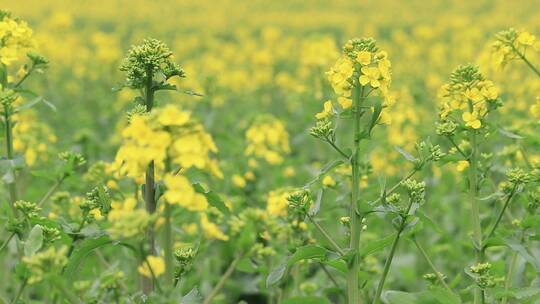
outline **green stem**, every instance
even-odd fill
[[[477,177],[477,146],[476,131],[471,129],[469,132],[469,137],[471,149],[469,172],[469,198],[472,210],[471,211],[473,230],[473,239],[476,256],[476,263],[481,263],[483,259],[482,242],[482,232],[480,215],[479,204],[477,197],[478,190]],[[474,295],[474,304],[483,303],[485,302],[484,290],[476,288]]]
[[[379,282],[373,303],[374,304],[380,303],[380,299],[386,278],[389,272],[390,267],[401,235],[401,231],[398,231],[398,232],[395,237],[392,244],[391,249],[385,263],[381,279]]]
[[[7,246],[11,240],[15,235],[15,232],[14,231],[2,245],[1,247],[0,245],[0,251],[1,253],[6,246],[7,248]]]
[[[514,196],[517,189],[517,184],[514,184],[514,185],[504,204],[497,217],[495,222],[486,237],[486,240],[492,237],[494,234],[509,204]],[[485,245],[483,248],[482,246],[482,250],[485,251]]]
[[[13,160],[14,156],[13,149],[13,127],[11,117],[11,111],[7,105],[4,108],[5,135],[6,141],[6,155],[8,160]],[[13,172],[13,181],[8,184],[9,198],[11,207],[13,208],[14,212],[16,212],[14,205],[18,198],[17,189],[17,175],[14,169]]]
[[[64,175],[53,184],[53,185],[37,204],[39,208],[40,207],[41,207],[57,190],[61,185],[65,179],[67,177]]]
[[[151,161],[147,169],[145,176],[145,187],[144,196],[146,208],[149,214],[153,214],[156,210],[155,191],[155,183],[154,176],[155,172],[154,161]],[[147,68],[146,74],[147,73],[145,89],[145,101],[146,111],[150,112],[154,105],[153,73],[151,68]],[[147,238],[151,254],[155,254],[155,234],[152,227],[147,228]],[[147,294],[151,293],[154,288],[152,280],[150,280],[146,277],[142,275],[143,288],[143,292]]]
[[[414,236],[412,239],[417,248],[428,264],[437,277],[439,281],[444,287],[445,289],[451,293],[453,293],[452,289],[449,287],[440,273],[437,269],[425,250],[424,249],[416,239]]]
[[[407,217],[414,201],[410,200],[408,206],[404,215],[401,215],[401,222],[396,235],[394,239],[388,256],[385,262],[383,271],[382,276],[379,282],[374,300],[373,299],[373,304],[376,304],[380,302],[380,298],[383,290],[385,281],[389,272],[400,238],[402,233],[406,227],[406,223]]]
[[[337,243],[326,231],[319,223],[315,221],[311,215],[307,215],[307,216],[317,229],[327,240],[341,256],[345,255],[345,253],[343,250]]]
[[[508,300],[507,293],[507,292],[510,288],[512,284],[512,278],[515,270],[516,262],[517,264],[518,253],[514,251],[510,264],[509,269],[506,275],[504,287],[504,295],[502,299],[501,300],[501,304],[506,304]],[[523,242],[524,240],[525,235],[525,231],[522,231],[521,234],[520,241]]]
[[[78,297],[73,293],[71,289],[66,286],[61,277],[57,276],[56,276],[52,278],[52,281],[54,285],[68,301],[70,303],[82,303],[82,302],[79,297]]]
[[[350,266],[347,275],[348,304],[355,304],[361,303],[359,289],[358,277],[360,265],[360,258],[357,252],[359,248],[362,216],[357,211],[357,207],[360,191],[359,186],[360,138],[360,121],[362,114],[360,108],[363,101],[363,88],[356,79],[353,89],[353,111],[354,119],[353,148],[353,153],[351,158],[352,178],[352,189],[350,207],[351,232],[350,239],[350,249],[353,254],[353,260]]]
[[[237,265],[244,255],[245,254],[240,254],[233,260],[219,280],[217,284],[210,293],[204,301],[203,304],[211,304],[215,296],[217,296],[220,291],[223,287],[227,279],[231,276]]]
[[[174,283],[174,272],[173,249],[172,227],[171,223],[172,207],[169,203],[165,203],[164,216],[165,217],[163,237],[163,246],[165,262],[165,277],[166,287]]]
[[[20,298],[25,288],[26,288],[28,284],[28,280],[26,277],[19,288],[17,293],[15,297],[11,302],[12,304],[16,304]]]
[[[540,71],[526,58],[524,54],[519,51],[512,45],[512,47],[514,51],[526,64],[539,78],[540,76]]]

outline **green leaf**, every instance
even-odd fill
[[[400,153],[403,157],[409,161],[414,162],[418,161],[417,160],[415,157],[408,152],[402,148],[398,146],[395,146],[396,151]]]
[[[394,233],[374,241],[371,241],[360,249],[360,256],[363,257],[370,255],[382,250],[386,247],[390,245],[393,241],[395,237],[396,233]]]
[[[525,138],[521,136],[511,132],[503,129],[500,129],[498,130],[500,134],[509,138],[514,139],[521,139]]]
[[[331,267],[339,271],[344,274],[346,274],[348,270],[347,265],[347,263],[341,258],[337,259],[324,261],[322,263]]]
[[[533,257],[522,244],[514,240],[506,239],[505,242],[507,246],[518,253],[528,262],[535,268],[536,272],[540,272],[540,261]]]
[[[398,291],[389,290],[385,292],[384,292],[382,296],[383,301],[388,304],[419,304],[418,300],[418,296],[416,294]]]
[[[209,191],[205,191],[204,187],[198,183],[194,183],[193,186],[196,192],[203,194],[207,199],[209,204],[214,207],[216,208],[224,214],[228,215],[230,211],[225,204],[218,194],[210,190]]]
[[[321,297],[311,296],[308,296],[304,297],[294,297],[287,299],[283,301],[283,304],[330,304],[329,300],[325,298]]]
[[[269,274],[266,280],[266,286],[267,288],[274,285],[280,281],[283,277],[286,271],[287,267],[286,268],[286,263],[283,263],[273,269],[272,270]]]
[[[180,301],[179,300],[179,304],[197,304],[201,303],[203,299],[199,292],[197,287],[194,287],[189,293],[182,297]]]
[[[327,174],[326,173],[338,166],[344,163],[344,161],[342,160],[335,160],[325,165],[313,180],[308,183],[304,186],[306,188],[315,183],[323,176]]]
[[[30,232],[28,237],[24,244],[24,252],[25,256],[31,256],[35,254],[42,247],[43,243],[43,230],[41,226],[42,225],[35,225]]]
[[[305,245],[307,246],[299,247],[296,251],[290,258],[287,263],[288,268],[289,267],[302,260],[309,259],[313,259],[317,258],[321,259],[325,258],[328,251],[328,250],[322,247],[314,245]]]
[[[79,266],[82,262],[84,258],[97,248],[105,246],[114,243],[108,236],[104,236],[99,238],[93,239],[87,239],[82,241],[73,252],[66,266],[65,271],[65,275],[68,279],[72,279],[76,272]]]
[[[440,287],[433,287],[432,289],[422,292],[418,294],[418,303],[422,303],[447,304],[458,304],[462,303],[460,298],[456,293],[452,293],[445,289]]]

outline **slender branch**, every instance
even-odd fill
[[[341,256],[345,255],[345,252],[335,241],[325,230],[319,223],[314,220],[312,216],[308,215],[309,220],[312,222],[317,229],[327,240]]]
[[[400,238],[402,233],[406,227],[407,218],[413,203],[413,200],[411,199],[406,210],[404,214],[401,215],[401,222],[396,235],[394,239],[388,256],[386,260],[381,278],[378,285],[375,297],[372,304],[376,304],[380,302],[380,298],[384,287],[385,281],[389,272]]]
[[[451,293],[453,293],[452,289],[448,286],[440,272],[437,269],[432,261],[427,254],[427,253],[414,236],[412,239],[417,248],[420,252],[430,267],[437,277],[439,281],[444,287],[445,289]]]
[[[0,251],[1,253],[6,246],[7,248],[7,246],[11,240],[15,235],[15,232],[13,232],[8,238],[0,247]]]
[[[459,147],[451,136],[447,136],[447,137],[451,143],[456,149],[465,159],[465,160],[469,161],[470,157]]]
[[[519,56],[534,73],[539,77],[540,77],[540,72],[525,56],[525,55],[518,50],[516,49],[514,45],[510,44],[515,53]]]
[[[22,283],[18,290],[16,295],[14,299],[11,302],[11,304],[16,304],[20,298],[25,288],[27,287],[28,283],[28,278],[25,278]]]
[[[57,190],[61,185],[65,179],[67,177],[64,175],[53,184],[53,185],[41,199],[38,203],[38,207],[41,207]]]
[[[228,267],[223,275],[222,275],[217,284],[210,293],[204,301],[203,304],[208,304],[212,303],[213,299],[220,291],[223,287],[226,281],[232,274],[238,263],[242,258],[245,255],[242,253],[235,258]]]
[[[512,284],[512,279],[515,268],[517,262],[518,254],[517,252],[514,252],[511,259],[510,266],[505,278],[504,291],[505,291],[502,299],[501,300],[501,304],[506,304],[508,300],[507,292],[510,288]],[[520,239],[520,243],[524,241],[525,234],[525,230],[522,230]]]
[[[397,183],[387,191],[385,193],[386,197],[387,196],[391,194],[398,189],[399,186],[401,186],[401,184],[410,178],[420,170],[417,168],[415,168],[404,177]],[[383,197],[381,196],[376,199],[376,200],[372,202],[372,204],[376,204],[381,201]]]
[[[514,185],[510,193],[507,197],[502,208],[499,212],[499,213],[492,227],[486,237],[486,239],[488,239],[492,237],[500,222],[508,206],[512,199],[515,195],[517,188],[517,184],[514,184]],[[484,245],[483,250],[485,250],[485,246]]]
[[[333,276],[326,267],[323,263],[319,262],[319,264],[321,267],[321,268],[332,282],[336,288],[342,290],[340,285],[337,282]]]
[[[325,141],[332,147],[342,156],[347,160],[351,157],[344,152],[332,141],[327,137],[325,137]]]

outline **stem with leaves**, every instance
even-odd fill
[[[155,178],[154,174],[155,172],[154,163],[152,160],[147,168],[145,178],[144,197],[146,209],[148,213],[152,214],[156,211],[155,190]],[[146,82],[144,91],[145,93],[145,99],[146,111],[149,112],[153,109],[154,101],[153,73],[151,68],[147,68],[146,73]],[[150,253],[155,254],[155,236],[153,228],[149,227],[147,231],[147,237]],[[146,277],[142,275],[143,287],[143,293],[148,294],[154,289],[153,282]]]
[[[479,202],[477,198],[478,190],[478,184],[477,180],[478,174],[477,153],[477,135],[476,130],[472,129],[469,132],[469,138],[471,149],[471,153],[469,159],[469,168],[468,172],[469,178],[469,199],[471,206],[471,211],[473,230],[473,244],[476,254],[476,263],[481,263],[483,259],[482,231],[479,206]],[[485,303],[485,297],[484,292],[481,288],[476,288],[474,296],[474,304]]]
[[[351,231],[350,235],[350,249],[352,253],[352,261],[350,264],[347,275],[348,303],[353,304],[361,303],[359,291],[359,285],[358,278],[360,263],[360,257],[358,254],[360,239],[360,234],[362,226],[362,217],[357,211],[357,206],[359,198],[360,188],[360,176],[359,172],[360,152],[360,143],[361,137],[360,122],[362,114],[361,108],[364,98],[363,93],[363,88],[356,79],[353,88],[353,111],[354,119],[353,148],[353,153],[350,161],[352,170],[352,189],[350,207],[350,219],[351,223],[350,227]]]

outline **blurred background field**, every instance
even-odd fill
[[[376,144],[368,146],[364,186],[376,185],[365,192],[376,197],[379,179],[398,180],[411,167],[393,147],[398,146],[410,151],[419,139],[430,138],[436,143],[435,126],[439,103],[437,92],[452,70],[460,64],[471,62],[479,65],[481,71],[499,87],[505,104],[495,120],[506,129],[534,133],[536,129],[523,129],[528,123],[529,109],[540,92],[540,84],[521,62],[505,70],[494,69],[490,49],[496,32],[512,27],[540,34],[540,2],[535,0],[516,1],[496,0],[463,1],[423,0],[397,1],[305,1],[293,0],[271,1],[141,1],[102,1],[4,0],[1,7],[28,21],[34,31],[39,51],[50,60],[50,70],[44,77],[36,77],[27,84],[55,105],[56,110],[40,105],[20,116],[16,133],[21,140],[15,147],[32,169],[48,168],[59,150],[72,149],[82,152],[90,162],[112,161],[120,143],[120,131],[126,124],[125,114],[137,93],[130,90],[112,90],[124,81],[119,66],[129,47],[150,36],[164,41],[172,50],[176,61],[186,70],[187,78],[176,80],[181,90],[201,93],[202,97],[174,92],[158,94],[157,101],[161,104],[173,103],[192,110],[216,141],[219,151],[217,158],[226,178],[210,186],[239,208],[252,207],[265,208],[269,193],[277,189],[304,185],[330,157],[332,151],[308,135],[324,101],[336,98],[324,74],[338,58],[341,46],[352,37],[374,37],[381,48],[387,51],[392,64],[392,90],[396,95],[396,104],[388,110],[392,123],[376,131]],[[419,178],[426,177],[429,189],[426,210],[444,230],[444,234],[423,236],[434,254],[437,263],[449,273],[461,273],[468,260],[460,249],[470,246],[465,226],[469,210],[463,203],[460,189],[464,180],[453,164],[430,168]],[[245,132],[256,119],[269,113],[285,124],[290,142],[290,152],[283,155],[283,161],[256,169],[244,153],[246,146]],[[393,289],[416,290],[424,285],[419,279],[426,269],[415,267],[416,257],[403,249],[396,260],[394,273],[388,283]],[[222,265],[218,256],[231,254],[232,247],[207,253],[201,276]],[[363,237],[365,242],[391,231],[388,223],[376,217]],[[510,146],[512,140],[506,139],[506,143],[493,143],[491,152],[519,162],[520,154]],[[380,272],[380,259],[365,261],[367,271]],[[332,231],[341,231],[331,215],[339,213],[329,207],[328,223]],[[37,199],[47,187],[27,189],[28,197]],[[89,190],[74,182],[65,187],[82,194]],[[530,151],[530,161],[540,161],[540,152]],[[538,55],[531,52],[531,61],[540,63]],[[339,193],[333,193],[329,199],[343,200]],[[500,163],[498,169],[503,175],[505,163]],[[242,283],[238,280],[238,293],[242,292]],[[256,172],[254,180],[248,172]],[[340,173],[333,175],[339,181]]]

